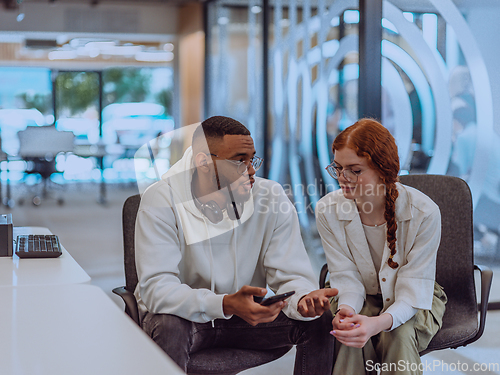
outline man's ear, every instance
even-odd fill
[[[195,155],[194,161],[195,167],[202,171],[206,173],[210,170],[210,166],[209,165],[212,161],[210,157],[206,154],[202,152],[199,152],[199,153]]]

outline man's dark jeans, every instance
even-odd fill
[[[254,327],[235,315],[230,320],[216,319],[212,328],[212,322],[204,323],[195,323],[173,315],[147,313],[142,322],[143,328],[164,351],[187,373],[188,363],[191,354],[206,348],[231,348],[265,350],[296,345],[296,353],[294,375],[331,375],[333,367],[334,345],[334,339],[329,333],[332,328],[332,314],[328,310],[321,317],[311,321],[299,321],[288,318],[282,311],[272,323],[261,323]]]

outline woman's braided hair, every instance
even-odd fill
[[[367,118],[363,118],[340,133],[333,142],[332,148],[333,152],[347,147],[355,151],[358,156],[366,158],[370,167],[377,171],[382,181],[385,185],[386,196],[384,217],[387,223],[387,240],[390,251],[390,255],[388,260],[388,264],[391,268],[395,269],[400,265],[392,259],[396,253],[396,236],[397,224],[395,218],[395,204],[398,194],[396,183],[398,180],[399,168],[399,161],[398,152],[394,137],[391,134],[382,124],[373,119]]]

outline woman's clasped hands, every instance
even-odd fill
[[[359,348],[362,348],[370,338],[384,330],[390,329],[392,326],[392,315],[385,313],[379,316],[370,317],[360,314],[356,314],[352,307],[345,305],[341,305],[336,314],[332,322],[333,329],[330,333],[341,343],[347,346]]]

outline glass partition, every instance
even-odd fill
[[[53,123],[52,89],[51,76],[51,70],[44,68],[26,68],[0,67],[0,135],[2,150],[9,155],[14,156],[18,154],[19,150],[19,140],[17,135],[18,131],[23,130],[28,126],[33,125],[39,126]]]
[[[103,71],[102,143],[106,146],[107,154],[104,173],[107,179],[135,180],[136,175],[134,169],[134,155],[139,148],[148,142],[174,129],[174,122],[172,114],[174,77],[172,68],[111,68]]]
[[[259,147],[268,146],[261,154],[266,155],[267,177],[282,183],[296,207],[302,227],[314,233],[314,207],[320,197],[338,187],[323,169],[331,160],[331,144],[338,132],[358,119],[359,77],[359,38],[360,8],[357,0],[281,0],[244,2],[224,0],[209,3],[207,35],[208,64],[207,75],[207,115],[229,115],[248,125]],[[472,1],[430,0],[411,2],[400,0],[380,0],[382,7],[382,41],[380,45],[382,103],[380,120],[394,135],[398,144],[402,173],[448,174],[463,178],[470,186],[473,197],[477,256],[500,258],[500,185],[499,122],[494,120],[500,98],[500,74],[496,68],[499,57],[495,37],[499,28],[496,21],[500,15],[500,5],[486,4]]]

